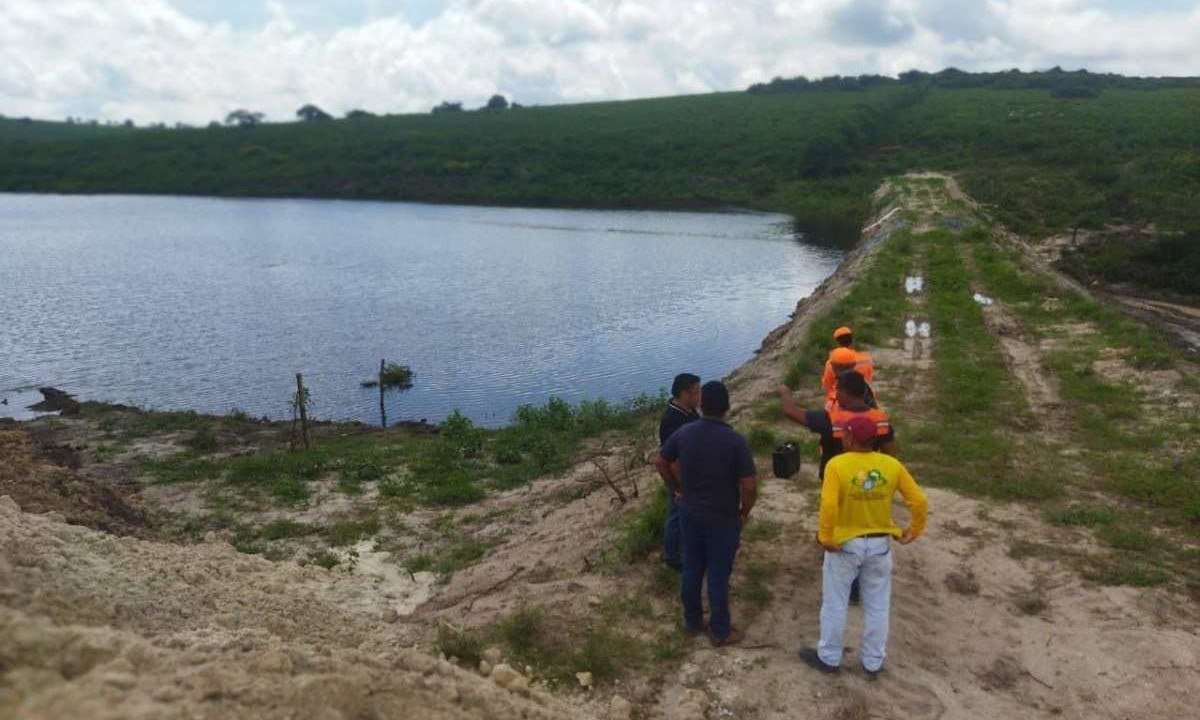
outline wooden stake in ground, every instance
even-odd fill
[[[307,422],[307,409],[308,391],[304,386],[301,373],[296,373],[296,377],[297,389],[293,405],[296,413],[298,413],[301,426],[301,436],[303,444],[307,450],[310,446],[310,439]]]
[[[381,422],[381,427],[387,428],[387,421],[385,403],[385,385],[384,376],[386,363],[385,359],[381,359],[379,373],[379,398]]]

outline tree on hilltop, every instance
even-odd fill
[[[238,109],[231,112],[226,116],[225,123],[227,125],[243,127],[252,127],[262,122],[265,116],[262,112],[254,112],[243,109]]]
[[[307,122],[321,121],[333,119],[331,115],[314,104],[309,103],[302,106],[296,112],[296,116],[302,121]]]
[[[463,112],[463,106],[461,102],[455,102],[443,101],[442,103],[432,109],[432,113],[436,114],[454,112]]]
[[[484,107],[485,110],[503,110],[508,108],[508,101],[503,95],[495,94],[489,99]]]

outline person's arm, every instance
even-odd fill
[[[803,426],[808,427],[805,411],[797,406],[792,395],[790,390],[784,385],[780,385],[777,390],[781,403],[781,410],[784,415],[799,423]]]
[[[898,541],[906,545],[912,542],[922,535],[926,527],[928,502],[925,494],[908,471],[902,467],[898,485],[898,490],[902,496],[910,514],[910,520],[909,525]]]
[[[820,494],[819,527],[817,535],[818,543],[826,550],[832,552],[840,552],[840,546],[834,544],[833,540],[840,511],[840,481],[835,468],[827,464]]]
[[[671,461],[659,454],[655,459],[655,466],[660,476],[669,489],[678,496],[682,493],[682,488],[679,476],[679,465],[678,461]]]
[[[748,519],[750,513],[757,500],[757,480],[755,476],[742,477],[739,482],[740,501],[739,508],[739,515],[743,526]]]
[[[753,453],[744,437],[739,436],[737,445],[736,466],[739,488],[739,514],[742,525],[744,526],[757,499],[757,472],[754,461]]]

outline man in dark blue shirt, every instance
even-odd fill
[[[670,436],[678,429],[691,422],[698,420],[700,416],[696,409],[700,401],[700,377],[689,373],[683,373],[676,376],[673,382],[671,391],[672,397],[663,413],[659,426],[660,447],[665,444]],[[681,508],[675,497],[675,493],[668,488],[668,510],[664,530],[663,562],[676,571],[682,570],[682,553],[680,543],[680,518]]]
[[[746,440],[723,421],[730,405],[728,391],[723,383],[713,380],[701,388],[701,419],[681,428],[668,438],[656,460],[656,466],[665,483],[682,497],[681,521],[683,557],[681,589],[685,629],[696,634],[705,630],[702,614],[701,584],[707,574],[710,619],[707,628],[711,644],[720,646],[738,642],[742,635],[732,627],[728,603],[729,581],[740,539],[740,532],[757,498],[756,471],[752,454]]]

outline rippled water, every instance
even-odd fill
[[[259,416],[287,417],[295,371],[304,372],[318,417],[378,421],[378,395],[358,385],[377,371],[380,357],[407,363],[417,373],[413,390],[389,396],[389,418],[442,418],[456,407],[487,425],[506,422],[517,405],[544,402],[548,397],[621,399],[667,387],[673,374],[686,370],[708,378],[723,376],[751,355],[767,331],[786,320],[795,303],[833,270],[841,253],[803,244],[779,215],[543,210],[328,201],[0,195],[0,392],[52,383],[87,399],[223,413],[235,407]]]

